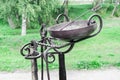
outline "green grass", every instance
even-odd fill
[[[120,67],[120,28],[120,22],[119,24],[120,18],[105,18],[103,19],[104,23],[104,26],[100,34],[94,37],[95,38],[88,39],[84,41],[77,43],[73,49],[70,53],[66,54],[66,65],[67,69],[95,69],[103,67],[108,67],[112,66],[116,67]],[[0,71],[14,71],[18,69],[26,70],[30,70],[31,65],[29,60],[24,59],[24,57],[20,55],[20,50],[23,45],[31,41],[32,40],[40,40],[39,31],[39,29],[31,29],[27,30],[27,35],[25,36],[20,36],[21,30],[22,29],[12,29],[6,24],[2,24],[1,22],[0,27]],[[89,8],[89,4],[88,6],[82,6],[83,7],[77,6],[71,7],[70,10],[70,17],[73,19],[83,12],[87,10]],[[58,68],[57,55],[56,56],[56,61],[53,63],[49,65],[50,69],[56,69]],[[38,66],[40,70],[40,59],[38,59]],[[83,18],[87,18],[88,17],[83,17]],[[86,9],[85,7],[86,7],[88,8]],[[90,14],[86,15],[88,16]]]
[[[74,20],[80,16],[82,15],[84,16],[80,17],[79,19],[84,20],[82,19],[87,19],[93,14],[95,13],[91,11],[89,11],[89,12],[87,11],[92,9],[92,5],[70,5],[69,8],[69,18],[73,20]],[[84,15],[83,15],[83,14],[84,14]]]
[[[108,67],[106,66],[116,66],[120,67],[116,64],[119,64],[120,60],[119,58],[120,56],[120,52],[119,50],[120,46],[120,42],[119,42],[120,40],[119,35],[120,35],[119,31],[120,27],[105,27],[107,28],[103,28],[102,32],[97,36],[95,37],[82,42],[79,42],[79,44],[76,44],[76,46],[73,50],[70,55],[66,55],[69,56],[68,59],[70,58],[71,61],[69,62],[74,63],[71,65],[78,69],[81,69],[81,66],[83,66],[88,69],[92,69],[99,68],[104,66]],[[68,61],[69,66],[70,65]],[[83,64],[84,63],[86,64]]]

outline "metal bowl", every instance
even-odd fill
[[[52,37],[61,39],[67,41],[74,41],[84,38],[88,36],[95,31],[95,30],[97,26],[96,22],[94,21],[92,21],[92,22],[88,24],[89,21],[87,20],[81,20],[79,21],[65,22],[58,24],[55,25],[48,28],[48,30],[49,32]]]

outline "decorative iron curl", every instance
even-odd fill
[[[53,48],[50,47],[48,48],[43,52],[43,56],[46,63],[53,63],[55,60],[55,55],[53,55],[57,52],[47,52]],[[52,60],[49,60],[50,57]]]
[[[30,50],[31,43],[27,43],[29,44],[26,44],[22,47],[20,51],[21,55],[25,57],[25,59],[33,59],[41,57],[41,53],[40,53],[35,50],[33,50],[33,53],[37,53],[35,54],[31,54],[31,48]],[[28,52],[25,54],[24,51]]]
[[[97,35],[99,32],[100,34],[100,32],[102,29],[103,23],[102,19],[100,15],[95,14],[93,15],[89,18],[88,25],[95,23],[96,23],[96,21],[92,21],[92,20],[94,17],[98,18],[99,22],[98,28],[100,29],[95,33],[94,34],[89,36],[89,37],[93,37]]]
[[[96,21],[91,20],[95,17],[98,18],[99,22],[98,28],[97,32],[84,38],[80,39],[76,41],[73,42],[76,43],[84,40],[95,36],[99,34],[101,31],[103,26],[103,22],[101,17],[99,15],[95,14],[91,16],[88,20],[88,25],[90,25],[92,23],[96,23]]]
[[[60,53],[64,54],[67,53],[72,50],[74,46],[74,42],[70,42],[65,44],[61,46],[59,46],[53,47],[54,51],[59,54]],[[69,46],[65,51],[61,51],[58,49],[63,48],[67,46]],[[50,45],[54,45],[53,41],[50,39],[48,39],[48,41]]]
[[[21,49],[20,52],[22,56],[26,56],[28,55],[24,54],[24,51],[28,51],[28,54],[30,54],[30,48],[29,47],[31,43],[27,43],[29,44],[25,44]]]
[[[56,59],[54,54],[53,53],[50,53],[46,54],[47,59],[46,62],[51,63],[53,63],[55,60]],[[52,60],[49,60],[50,57]]]

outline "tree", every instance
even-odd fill
[[[26,33],[27,21],[26,9],[26,5],[23,9],[22,14],[22,24],[21,28],[22,28],[21,34],[22,36],[26,35]]]
[[[101,4],[103,3],[103,0],[94,0],[93,3],[93,8],[95,11],[101,8]]]
[[[114,16],[115,12],[117,9],[118,5],[120,5],[120,0],[115,0],[114,8],[112,12],[111,16]]]
[[[64,15],[65,13],[68,17],[68,0],[64,0]]]
[[[17,20],[19,23],[18,18],[18,11],[16,7],[16,3],[17,5],[18,0],[0,0],[0,11],[1,15],[0,13],[0,18],[7,22],[7,20],[11,28],[15,28],[19,25],[14,23],[17,23]]]
[[[53,21],[52,15],[53,17],[53,12],[56,8],[57,5],[58,7],[58,1],[60,0],[0,0],[0,14],[1,12],[0,18],[7,22],[8,20],[9,25],[13,27],[13,28],[20,27],[22,22],[22,27],[23,25],[24,27],[25,25],[24,29],[23,27],[22,28],[22,29],[23,32],[20,33],[23,33],[24,32],[22,35],[25,35],[25,33],[26,30],[27,29],[25,27],[27,27],[32,27],[32,28],[36,27],[36,24],[38,27],[38,17],[39,15],[40,24],[44,22],[46,24],[51,23],[49,22]],[[25,31],[24,31],[23,30],[25,30]]]

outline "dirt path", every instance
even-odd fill
[[[120,70],[116,69],[107,69],[103,70],[79,70],[81,71],[74,70],[72,71],[73,70],[68,70],[67,73],[67,80],[120,80]],[[29,72],[25,72],[17,71],[13,73],[4,72],[0,72],[0,80],[31,80],[31,73]],[[58,78],[58,74],[57,70],[53,70],[55,71],[51,71],[51,80],[60,80]],[[45,80],[47,80],[46,78]]]

